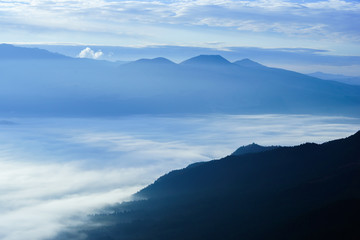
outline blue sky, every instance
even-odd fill
[[[217,0],[197,0],[175,1],[167,0],[131,0],[127,1],[103,0],[23,0],[21,1],[0,1],[0,26],[2,30],[0,36],[2,42],[71,43],[124,46],[165,45],[199,46],[203,47],[252,46],[268,48],[289,47],[324,48],[342,55],[355,54],[360,54],[360,2],[356,1],[331,0],[313,1],[257,0],[253,1]]]

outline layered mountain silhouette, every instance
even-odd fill
[[[245,67],[258,68],[267,68],[264,65],[260,64],[249,59],[245,59],[241,60],[234,62],[234,64]]]
[[[278,239],[359,239],[360,189],[360,131],[350,137],[320,144],[308,143],[293,147],[278,147],[271,150],[228,156],[222,159],[203,163],[168,173],[135,195],[135,201],[124,203],[108,209],[109,214],[95,215],[89,225],[82,228],[76,234],[65,233],[57,239],[72,239],[86,235],[90,240],[101,239],[113,240],[118,239],[146,240],[185,239],[245,239]]]
[[[360,77],[353,77],[337,74],[331,74],[320,72],[316,72],[308,74],[310,76],[315,77],[320,79],[337,81],[343,83],[354,85],[360,85]]]
[[[140,59],[131,63],[128,64],[132,64],[135,65],[140,64],[144,64],[144,65],[148,64],[152,65],[151,64],[157,65],[155,64],[159,64],[170,65],[175,64],[175,63],[165,58],[159,57],[158,58],[150,59]]]
[[[26,59],[30,60],[39,59],[48,59],[46,60],[55,59],[70,59],[70,58],[60,54],[49,52],[49,51],[37,48],[28,48],[16,47],[12,45],[8,44],[0,44],[0,60],[17,60]]]
[[[230,65],[231,63],[220,55],[200,55],[196,57],[194,57],[192,58],[182,62],[181,65],[190,65],[194,66],[198,65],[203,66],[213,66],[213,65],[217,66],[226,65]]]
[[[42,50],[17,47],[9,45],[0,45],[0,113],[4,115],[67,116],[113,116],[127,114],[184,114],[191,113],[202,114],[215,113],[238,114],[276,113],[305,114],[323,114],[360,116],[360,87],[320,79],[287,70],[270,68],[247,59],[232,63],[218,55],[201,55],[177,64],[165,58],[143,59],[125,64],[85,59],[74,59]]]

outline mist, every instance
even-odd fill
[[[360,119],[355,118],[302,115],[218,115],[176,116],[137,115],[124,117],[112,118],[23,118],[0,119],[0,167],[2,171],[0,178],[0,238],[5,240],[26,239],[48,239],[67,229],[85,223],[88,215],[100,212],[105,206],[131,199],[131,195],[152,182],[160,176],[171,170],[185,167],[190,163],[220,158],[230,154],[240,146],[254,142],[264,145],[296,145],[308,141],[319,143],[352,134],[360,128]]]

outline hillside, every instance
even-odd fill
[[[255,153],[267,151],[272,150],[278,148],[278,146],[263,146],[253,143],[252,144],[245,146],[240,147],[235,151],[231,154],[237,156],[246,154],[251,153]]]
[[[79,230],[75,234],[65,233],[56,239],[76,239],[79,234],[86,234],[89,239],[131,239],[135,240],[176,239],[292,239],[359,239],[360,235],[359,225],[360,201],[360,132],[349,137],[320,144],[308,143],[293,147],[280,147],[272,150],[235,156],[234,155],[168,173],[136,194],[135,198],[140,200],[121,204],[108,210],[114,213],[94,216],[90,225]]]

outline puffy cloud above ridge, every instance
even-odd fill
[[[81,51],[78,55],[79,58],[87,58],[96,59],[100,58],[103,54],[104,53],[100,50],[99,50],[96,52],[91,49],[92,48],[87,47]]]

